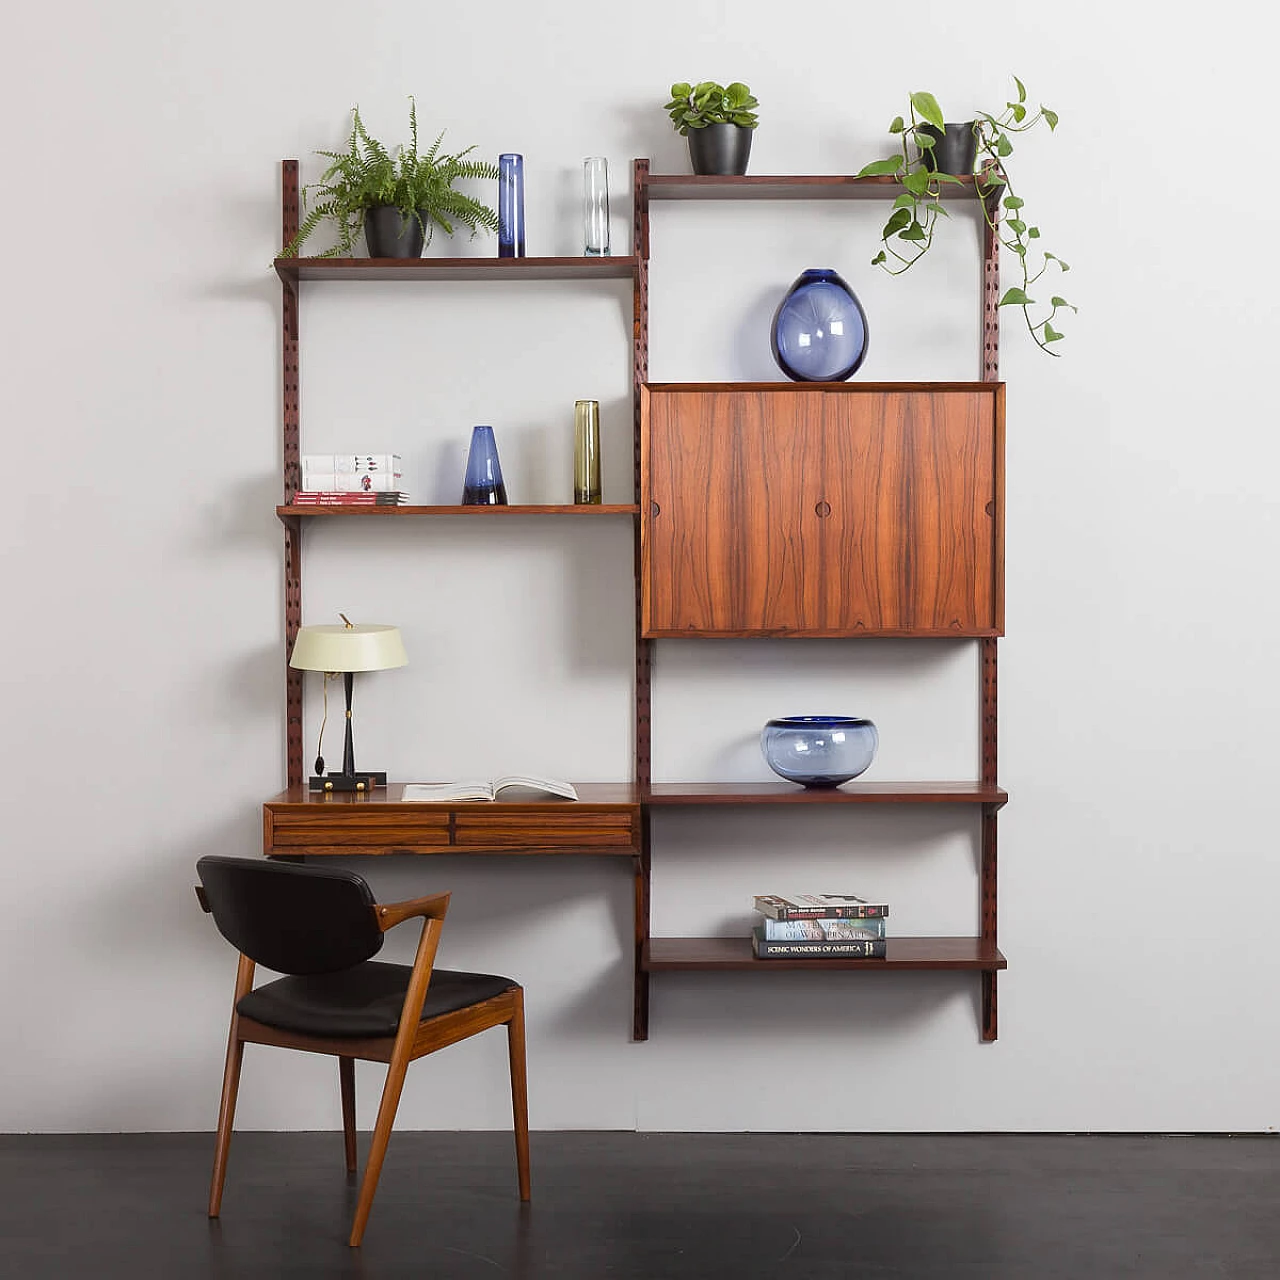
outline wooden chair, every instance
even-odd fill
[[[526,1069],[522,986],[507,977],[432,969],[450,894],[379,905],[362,877],[346,870],[209,855],[198,860],[197,897],[226,939],[240,952],[230,1027],[208,1211],[211,1219],[219,1216],[244,1046],[255,1043],[333,1055],[338,1061],[347,1171],[356,1171],[354,1060],[383,1061],[388,1069],[349,1240],[352,1247],[361,1244],[410,1061],[495,1026],[507,1025],[519,1194],[524,1202],[530,1199]],[[412,918],[422,918],[423,925],[413,966],[373,961],[389,929]],[[253,979],[257,963],[288,976],[254,988]]]

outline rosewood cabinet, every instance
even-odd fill
[[[1003,631],[1001,579],[1003,384],[841,384],[694,384],[649,386],[642,391],[642,572],[643,634],[649,637],[778,635],[785,636],[991,636]]]

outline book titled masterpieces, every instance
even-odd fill
[[[406,784],[403,789],[402,799],[406,801],[427,802],[477,801],[494,801],[499,792],[508,787],[528,788],[572,800],[579,799],[573,784],[559,780],[530,775],[506,775],[492,779],[428,784]]]

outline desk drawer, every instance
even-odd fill
[[[631,814],[624,811],[559,811],[548,813],[510,812],[488,809],[481,811],[469,809],[455,811],[454,843],[461,851],[481,848],[542,849],[595,847],[631,850],[638,849],[638,834]]]
[[[276,850],[301,847],[388,847],[423,846],[446,847],[450,845],[450,815],[448,811],[425,807],[407,812],[380,806],[364,812],[347,804],[328,811],[276,810],[272,816],[269,848]]]

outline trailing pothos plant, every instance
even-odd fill
[[[452,187],[460,179],[498,178],[496,165],[466,158],[473,146],[455,154],[440,153],[444,130],[424,153],[419,151],[415,100],[410,96],[410,143],[390,149],[367,132],[357,107],[353,108],[353,124],[345,152],[317,151],[331,162],[318,182],[303,188],[303,201],[310,207],[294,238],[283,250],[284,257],[292,257],[322,221],[331,220],[337,227],[339,242],[320,257],[350,256],[369,209],[382,206],[397,207],[406,225],[412,219],[418,223],[428,244],[437,228],[452,235],[456,224],[470,228],[473,238],[481,226],[496,233],[499,217],[492,208]]]
[[[1022,199],[1016,193],[1007,162],[1014,149],[1010,135],[1026,132],[1043,120],[1052,132],[1058,123],[1057,113],[1042,105],[1032,112],[1023,83],[1014,76],[1018,96],[997,115],[978,111],[972,124],[978,161],[976,181],[984,215],[1000,243],[1013,254],[1021,271],[1021,283],[1005,290],[998,305],[1019,307],[1034,341],[1051,356],[1060,354],[1051,347],[1064,336],[1052,323],[1062,310],[1078,310],[1061,295],[1052,294],[1046,302],[1037,301],[1030,292],[1052,266],[1056,273],[1069,271],[1069,264],[1039,246],[1040,228],[1027,220]],[[945,186],[959,184],[962,176],[935,170],[932,161],[935,139],[929,128],[944,130],[944,115],[934,95],[918,91],[909,96],[908,118],[897,116],[888,128],[900,141],[900,153],[864,166],[858,176],[894,176],[903,187],[881,232],[882,248],[871,261],[893,275],[904,273],[930,249],[939,216],[949,216],[942,200]]]

